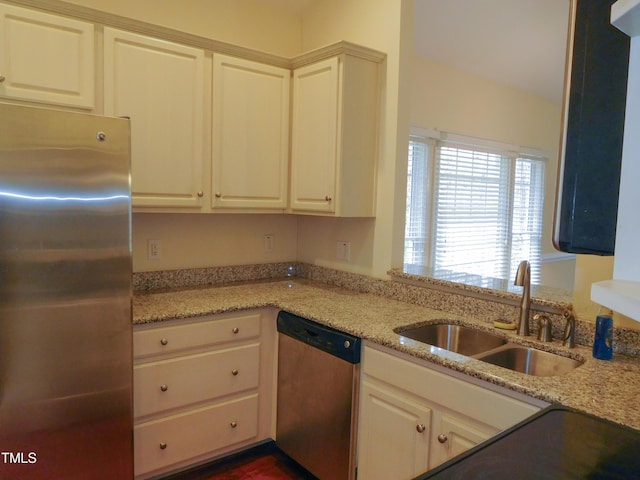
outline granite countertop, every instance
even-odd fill
[[[559,340],[543,344],[532,337],[519,337],[511,331],[497,330],[489,323],[367,293],[362,293],[309,280],[296,278],[291,280],[277,280],[229,285],[204,287],[136,294],[133,300],[133,312],[134,324],[139,324],[254,308],[269,307],[279,308],[365,339],[538,399],[571,407],[640,430],[640,410],[636,406],[640,392],[640,359],[617,354],[611,362],[592,359],[591,348],[578,345],[572,349],[564,348]],[[477,360],[413,341],[401,341],[394,328],[440,320],[469,325],[505,336],[509,341],[552,351],[585,361],[583,365],[562,376],[538,377],[518,373]]]

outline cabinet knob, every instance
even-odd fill
[[[332,200],[331,196],[327,195],[325,197],[325,201],[330,202]]]
[[[418,433],[422,433],[426,430],[426,426],[423,424],[418,424],[416,427],[416,429]]]
[[[162,441],[159,445],[160,449],[164,450],[165,449],[167,448],[167,443],[163,442]]]
[[[238,334],[239,333],[239,329],[238,327],[234,327],[232,330],[233,335],[234,334]]]
[[[4,82],[6,79],[6,77],[2,75],[0,75],[0,83]]]
[[[222,196],[221,192],[216,192],[215,195],[216,198],[221,198]]]
[[[161,345],[166,346],[168,343],[168,339],[164,338],[163,337],[160,341]]]
[[[231,372],[233,376],[237,376],[239,372],[237,369],[233,369]]]
[[[199,191],[198,193],[197,191],[197,196],[201,198],[204,196],[204,192],[203,191]]]
[[[231,420],[230,425],[232,428],[236,428],[237,427],[237,423],[236,421],[232,421]]]
[[[448,438],[446,434],[442,434],[438,435],[437,439],[439,443],[443,444],[447,442]]]
[[[165,384],[164,384],[160,386],[160,390],[163,392],[166,392],[168,390],[168,386]]]

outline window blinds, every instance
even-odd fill
[[[405,263],[430,266],[436,271],[461,272],[496,278],[514,278],[519,260],[528,259],[532,266],[532,281],[537,281],[540,273],[540,247],[542,227],[542,210],[544,194],[544,163],[542,159],[495,148],[495,144],[484,146],[438,140],[431,149],[428,140],[414,137],[410,141],[407,195],[407,218],[405,236]],[[429,179],[430,166],[434,172]]]
[[[436,169],[437,175],[434,196],[435,202],[433,264],[436,268],[476,274],[497,278],[505,278],[504,256],[501,252],[508,241],[509,163],[504,157],[494,154],[469,150],[453,146],[439,146],[437,150]]]

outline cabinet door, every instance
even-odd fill
[[[329,212],[335,212],[334,200],[336,187],[337,135],[338,109],[338,58],[330,59],[297,69],[294,73],[293,86],[291,208],[295,210]]]
[[[360,402],[358,461],[358,477],[368,480],[398,480],[411,479],[428,469],[429,447],[429,436],[431,432],[431,423],[432,411],[425,405],[418,403],[394,388],[371,383],[365,379],[362,383]]]
[[[94,108],[94,28],[92,24],[10,5],[0,4],[0,96],[9,98],[90,109]]]
[[[289,146],[289,98],[290,70],[223,55],[215,54],[213,61],[213,129],[212,208],[223,208],[285,209],[287,201],[287,190]]]
[[[132,199],[134,207],[200,207],[203,194],[202,172],[203,158],[204,52],[198,49],[144,36],[108,28],[104,28],[104,82],[105,114],[116,116],[126,116],[131,118],[132,140],[131,150],[132,162]]]
[[[495,434],[499,430],[484,425],[480,425],[472,421],[456,415],[442,412],[438,416],[439,420],[434,423],[434,431],[432,437],[432,454],[429,468],[433,468],[438,465],[462,453]]]

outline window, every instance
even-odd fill
[[[544,187],[544,158],[535,151],[502,144],[436,132],[431,136],[412,136],[409,145],[404,264],[431,267],[435,274],[463,273],[501,279],[513,279],[520,260],[526,259],[531,262],[531,278],[534,283],[539,281]]]

